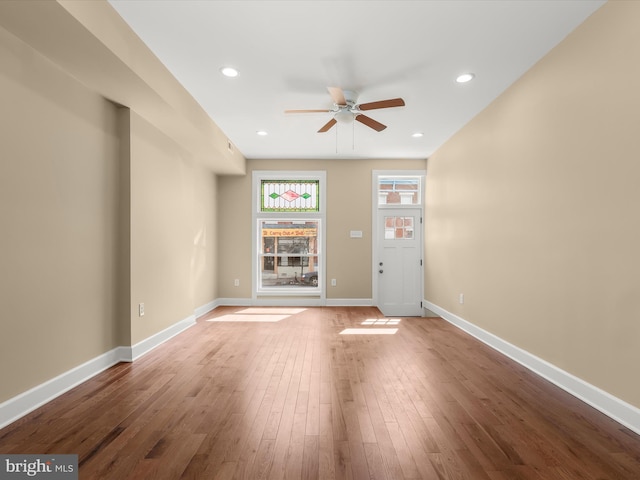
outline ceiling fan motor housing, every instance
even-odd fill
[[[356,108],[357,94],[356,92],[348,90],[343,90],[343,95],[347,105],[334,104],[336,109],[336,113],[334,114],[334,118],[341,123],[351,123],[354,119],[355,115],[359,114],[359,110]]]
[[[357,92],[348,90],[343,90],[343,94],[345,99],[347,103],[347,105],[355,105],[357,101],[358,96]]]

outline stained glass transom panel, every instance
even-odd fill
[[[319,180],[261,180],[261,202],[260,207],[262,212],[319,212]]]
[[[414,217],[385,216],[385,231],[384,235],[385,240],[410,240],[414,239]]]

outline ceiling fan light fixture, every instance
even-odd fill
[[[236,69],[232,67],[226,66],[227,67],[222,67],[220,70],[223,75],[227,77],[232,78],[236,77],[239,75],[239,71]]]
[[[354,114],[348,109],[341,109],[341,110],[337,112],[334,116],[334,117],[338,122],[343,123],[350,123],[352,122],[354,118]]]
[[[463,73],[456,78],[456,82],[459,83],[466,83],[474,79],[475,78],[475,74],[471,73]]]

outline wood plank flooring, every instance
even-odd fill
[[[119,364],[0,431],[0,453],[78,453],[81,479],[322,479],[613,480],[640,479],[640,437],[438,318],[406,318],[390,323],[374,308],[301,308],[297,309],[221,307],[199,320],[197,324],[132,364]],[[346,328],[366,329],[368,334],[339,334]],[[374,334],[375,329],[397,328],[396,334]]]

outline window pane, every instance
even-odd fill
[[[271,254],[275,253],[275,237],[269,237],[263,236],[262,239],[262,244],[261,242],[262,248],[261,253]]]
[[[407,217],[385,216],[384,219],[385,224],[384,237],[385,240],[403,239],[414,239],[414,217]]]
[[[310,245],[314,245],[315,241],[310,240],[315,237],[279,237],[277,244],[277,254],[290,254],[301,253],[305,254],[309,253]]]
[[[318,269],[318,228],[319,224],[318,220],[300,221],[262,220],[260,224],[262,250],[259,255],[261,259],[260,280],[260,288],[300,288],[317,287],[319,274]]]
[[[378,200],[379,204],[405,205],[415,205],[420,203],[420,177],[414,176],[402,176],[396,177],[380,176],[378,186]]]

